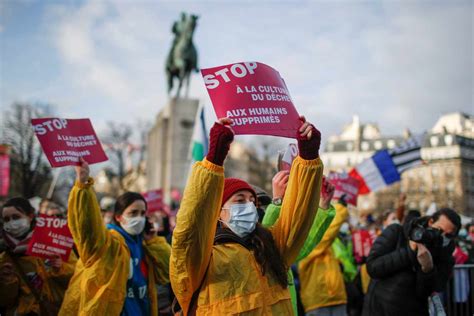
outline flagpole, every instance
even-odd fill
[[[50,200],[54,192],[55,187],[57,183],[61,170],[61,168],[58,168],[54,174],[53,177],[52,181],[50,186],[46,197]]]

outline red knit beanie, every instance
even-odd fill
[[[221,207],[230,199],[233,194],[241,190],[245,190],[250,191],[253,195],[255,199],[255,203],[257,203],[257,197],[255,192],[253,188],[246,182],[240,179],[234,178],[226,178],[224,184],[223,198],[222,199]]]

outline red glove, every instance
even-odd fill
[[[321,140],[321,133],[311,124],[312,131],[311,129],[312,138],[308,140],[306,136],[301,136],[301,134],[298,130],[297,134],[297,138],[298,144],[299,154],[303,159],[307,160],[311,160],[316,159],[319,155],[319,151]]]
[[[216,122],[213,126],[210,131],[210,139],[209,150],[206,159],[211,162],[217,165],[222,166],[230,148],[230,144],[231,144],[234,138],[234,134],[232,130],[224,125]]]

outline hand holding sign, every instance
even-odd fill
[[[70,119],[48,118],[33,119],[31,120],[36,135],[52,167],[60,167],[70,165],[78,165],[80,156],[90,163],[96,163],[104,161],[108,159],[103,150],[89,119]]]
[[[234,132],[230,125],[232,124],[232,120],[228,118],[222,118],[217,122],[215,123],[210,132],[209,145],[209,149],[206,158],[208,161],[220,166],[222,166],[230,148],[230,144],[231,144],[234,138]]]
[[[335,189],[333,185],[329,182],[327,181],[326,177],[323,177],[321,192],[321,196],[319,206],[321,209],[325,210],[329,209],[330,203],[334,195]]]
[[[90,172],[88,163],[82,158],[80,158],[80,166],[75,166],[76,176],[76,180],[83,184],[87,183],[87,180],[88,182]]]
[[[319,155],[319,149],[321,141],[321,133],[315,128],[313,124],[306,122],[305,116],[301,116],[299,120],[303,123],[300,127],[298,131],[299,132],[297,137],[298,143],[299,154],[303,159],[310,160],[316,159]]]
[[[256,62],[244,62],[205,69],[201,70],[204,81],[214,107],[217,117],[225,117],[232,118],[235,134],[248,134],[280,136],[294,138],[299,127],[298,114],[291,100],[285,83],[276,70],[264,64]]]
[[[63,262],[60,256],[59,255],[55,255],[48,259],[49,260],[48,262],[50,266],[56,270],[59,270],[61,267],[63,263]]]
[[[283,199],[287,186],[289,178],[289,170],[282,170],[284,171],[280,171],[273,177],[272,181],[272,185],[273,199]]]

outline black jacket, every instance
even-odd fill
[[[454,247],[453,241],[448,247],[429,249],[433,257],[434,269],[428,273],[422,272],[416,257],[416,252],[412,251],[408,243],[408,234],[410,223],[403,227],[395,223],[386,228],[376,240],[367,259],[367,270],[372,279],[365,299],[363,316],[384,316],[395,315],[409,316],[413,315],[419,316],[428,315],[428,297],[435,291],[442,291],[446,286],[454,265],[452,254]]]

